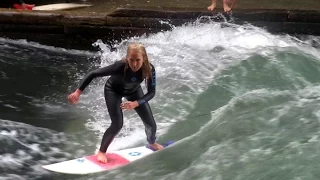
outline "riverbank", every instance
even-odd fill
[[[236,2],[234,7],[232,13],[222,13],[221,2],[218,5],[217,9],[211,12],[206,9],[208,2],[202,0],[196,3],[192,1],[186,1],[182,4],[178,1],[164,1],[158,2],[154,1],[139,1],[139,3],[131,1],[124,5],[116,1],[92,1],[93,5],[92,7],[70,11],[24,11],[12,9],[0,9],[0,36],[16,39],[25,39],[38,42],[44,44],[62,47],[80,49],[86,49],[92,47],[92,43],[99,39],[109,42],[135,36],[169,30],[176,26],[182,25],[186,23],[194,22],[197,18],[205,16],[213,21],[222,22],[231,22],[237,24],[249,23],[256,26],[264,28],[273,33],[284,33],[297,35],[304,34],[320,35],[320,2],[298,1],[288,1],[263,3],[259,3],[249,0]]]

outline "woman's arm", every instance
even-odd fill
[[[123,63],[122,63],[118,61],[111,65],[101,68],[94,70],[88,73],[82,80],[82,81],[77,89],[67,97],[70,103],[75,104],[79,101],[79,98],[82,92],[89,84],[94,78],[99,77],[111,75],[115,73],[120,70],[120,71],[124,69],[122,68],[121,70]]]
[[[147,88],[148,92],[141,98],[138,100],[137,101],[139,105],[149,101],[150,100],[155,96],[156,88],[156,74],[154,66],[152,66],[152,76],[151,78],[147,80]]]
[[[114,74],[118,71],[121,70],[123,63],[122,63],[118,61],[111,65],[101,68],[94,70],[88,73],[82,80],[78,88],[81,91],[83,91],[90,83],[94,78],[99,77],[108,76]]]

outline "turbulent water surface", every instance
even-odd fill
[[[320,51],[315,45],[319,44],[319,37],[310,36],[299,39],[286,35],[273,35],[262,29],[246,25],[240,26],[230,24],[198,21],[192,24],[179,27],[174,27],[172,31],[158,33],[147,37],[138,37],[124,41],[111,47],[99,40],[93,45],[97,47],[97,52],[80,51],[47,46],[22,40],[0,39],[0,179],[10,180],[37,179],[117,179],[121,180],[128,179],[190,180],[199,179],[204,180],[295,179],[319,179],[320,123]],[[110,123],[103,96],[103,87],[107,77],[95,79],[87,88],[76,106],[68,104],[66,98],[77,86],[82,77],[92,69],[105,66],[125,56],[128,42],[140,42],[145,45],[150,59],[157,71],[157,94],[150,102],[158,127],[158,140],[162,142],[171,139],[177,141],[176,145],[117,170],[89,175],[77,176],[58,174],[46,171],[40,166],[94,153],[99,146],[102,134]],[[132,111],[124,111],[124,127],[110,146],[113,150],[145,144],[144,126],[138,116]]]

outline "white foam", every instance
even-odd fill
[[[13,174],[6,174],[4,175],[0,175],[0,179],[3,180],[26,180],[28,179],[21,176]]]
[[[17,135],[17,131],[16,130],[6,131],[8,130],[4,130],[0,131],[1,136],[2,135],[14,137]]]
[[[0,154],[0,159],[1,159],[0,163],[0,167],[5,168],[3,167],[13,169],[20,168],[24,165],[23,164],[20,159],[17,159],[14,155],[10,154],[2,154],[1,156]]]

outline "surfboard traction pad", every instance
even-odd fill
[[[108,163],[102,163],[98,161],[96,155],[87,156],[86,159],[87,159],[105,169],[107,169],[114,168],[122,165],[126,165],[126,164],[130,163],[130,161],[117,154],[113,153],[108,153],[106,154],[108,161]]]
[[[174,141],[170,140],[162,144],[161,145],[165,148],[174,143]],[[148,145],[146,145],[147,148],[152,150],[153,151],[157,151],[153,149]]]

